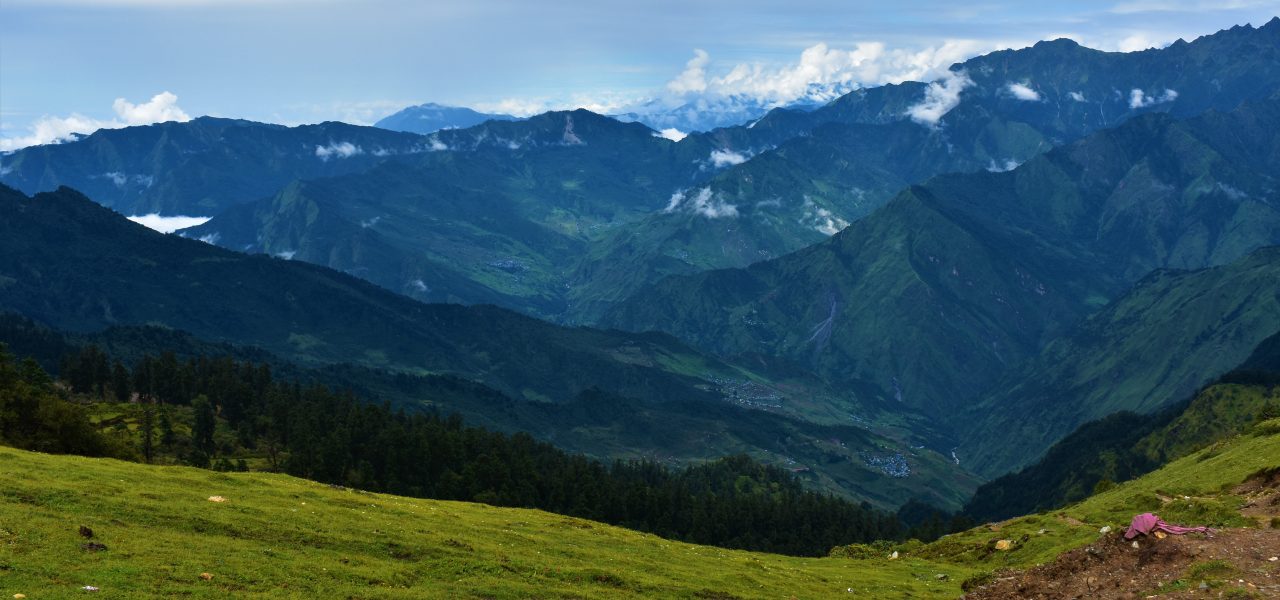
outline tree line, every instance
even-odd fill
[[[0,442],[44,451],[168,461],[227,470],[248,468],[247,458],[264,468],[330,484],[416,497],[480,502],[501,506],[534,508],[595,520],[692,543],[816,557],[839,545],[937,534],[930,525],[911,532],[895,514],[804,488],[789,472],[739,455],[679,470],[648,460],[602,462],[565,452],[523,433],[508,434],[466,426],[459,416],[393,409],[390,405],[367,402],[346,391],[274,379],[269,365],[205,356],[181,360],[171,353],[141,357],[128,366],[94,346],[86,346],[61,361],[59,385],[31,360],[20,362],[4,351],[0,357]],[[84,407],[76,402],[120,402],[134,408],[130,444],[123,444],[89,424]],[[76,426],[48,422],[44,434],[33,436],[21,429],[55,414]],[[46,415],[22,407],[33,400],[59,409]],[[84,439],[48,443],[62,434]],[[16,409],[22,417],[5,418]]]

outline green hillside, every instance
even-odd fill
[[[1012,520],[994,531],[984,526],[925,546],[899,545],[900,559],[888,560],[890,548],[857,550],[864,558],[799,559],[682,544],[586,521],[527,510],[494,508],[475,504],[408,499],[335,488],[278,475],[221,473],[181,467],[152,467],[110,460],[52,456],[0,448],[0,562],[5,568],[0,584],[5,594],[22,593],[31,598],[70,596],[86,585],[100,587],[102,597],[126,598],[152,596],[222,597],[231,594],[277,597],[335,595],[365,598],[471,597],[512,598],[531,596],[725,598],[820,598],[851,594],[879,598],[955,598],[967,577],[1004,567],[1028,567],[1097,538],[1100,525],[1122,526],[1134,513],[1154,509],[1171,522],[1239,526],[1251,523],[1236,512],[1243,502],[1229,490],[1259,470],[1280,466],[1280,425],[1272,420],[1249,433],[1177,461],[1158,471],[1061,511]],[[87,525],[106,551],[84,551],[76,528]],[[1018,540],[1008,553],[989,550],[997,539]]]
[[[584,110],[548,113],[519,122],[492,122],[469,129],[439,132],[431,139],[453,151],[432,152],[385,163],[364,172],[341,177],[294,182],[268,198],[232,208],[205,224],[182,232],[234,250],[265,253],[328,266],[425,302],[490,303],[546,318],[563,318],[570,309],[565,291],[578,282],[573,270],[588,246],[666,205],[673,188],[708,176],[698,161],[708,151],[657,137],[642,124],[626,124]]]
[[[1054,444],[1038,461],[1017,472],[1004,475],[981,486],[965,507],[965,514],[979,520],[999,520],[1025,513],[1046,511],[1086,498],[1094,492],[1154,470],[1166,463],[1247,428],[1256,421],[1280,414],[1280,399],[1269,386],[1219,383],[1202,390],[1191,401],[1177,404],[1155,414],[1139,414],[1125,410],[1085,424]]]
[[[1122,410],[1148,414],[1193,395],[1198,388],[1243,363],[1260,343],[1280,330],[1280,248],[1265,248],[1229,265],[1191,272],[1160,271],[1144,279],[1130,292],[1084,322],[1069,335],[1050,343],[1039,356],[994,386],[995,393],[985,396],[968,411],[960,454],[970,470],[992,476],[1025,465],[1078,425]],[[1000,445],[979,442],[999,432]]]
[[[665,330],[696,346],[725,355],[747,352],[785,356],[836,382],[863,385],[887,399],[952,420],[1007,373],[1158,267],[1195,268],[1228,263],[1259,247],[1280,242],[1280,213],[1271,201],[1280,127],[1280,101],[1270,100],[1179,122],[1165,115],[1149,115],[1038,156],[1010,172],[949,175],[903,191],[893,202],[823,243],[749,268],[668,278],[620,305],[604,322],[628,330]],[[1192,387],[1218,374],[1212,364],[1186,360],[1176,381],[1199,378]],[[966,442],[998,447],[1005,437],[988,432]],[[1161,351],[1209,351],[1190,338],[1191,346],[1164,344]],[[1271,331],[1263,329],[1256,338],[1237,340],[1244,354]],[[1196,317],[1209,320],[1232,314],[1226,309]],[[1221,369],[1233,367],[1245,354],[1227,357]],[[1101,395],[1109,388],[1095,381],[1090,389]],[[1063,435],[1083,419],[1058,430]],[[1152,377],[1145,370],[1130,377]]]
[[[603,459],[657,457],[680,464],[745,453],[770,464],[808,471],[813,486],[893,508],[915,496],[940,506],[958,507],[978,482],[936,451],[925,449],[911,431],[928,431],[920,416],[861,401],[857,390],[831,387],[802,370],[764,359],[736,365],[702,354],[665,335],[561,327],[495,307],[423,304],[346,275],[305,263],[237,253],[173,235],[162,235],[130,222],[68,189],[27,198],[12,190],[0,191],[0,307],[60,330],[84,334],[115,326],[148,326],[189,332],[204,342],[260,347],[285,361],[316,371],[321,382],[366,390],[369,398],[463,413],[479,424],[506,431],[527,431],[567,449]],[[174,336],[147,334],[133,340],[134,352],[159,353]],[[910,476],[882,463],[910,464]]]

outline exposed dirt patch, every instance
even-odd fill
[[[1139,536],[1137,549],[1117,531],[1104,536],[1089,546],[1065,553],[1052,563],[1024,571],[998,573],[991,583],[964,596],[965,600],[991,600],[1015,598],[1054,600],[1080,599],[1215,598],[1280,598],[1280,561],[1269,560],[1280,555],[1280,529],[1226,529],[1209,537],[1199,534],[1165,537]]]
[[[1232,491],[1246,501],[1241,510],[1241,514],[1257,521],[1262,528],[1276,528],[1280,520],[1280,467],[1258,473]]]

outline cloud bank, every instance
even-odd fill
[[[696,48],[683,69],[658,90],[650,94],[609,91],[586,92],[565,98],[512,98],[493,103],[479,103],[476,109],[527,117],[547,111],[583,108],[602,114],[643,113],[659,109],[673,109],[689,103],[712,110],[721,99],[744,99],[769,107],[785,106],[799,102],[814,104],[824,103],[858,88],[908,81],[926,81],[946,75],[948,66],[986,52],[1009,47],[1008,43],[963,39],[949,39],[937,44],[910,48],[890,48],[884,42],[867,41],[842,49],[821,42],[807,47],[793,60],[781,63],[743,62],[717,67],[708,51]]]
[[[165,91],[152,97],[149,101],[139,104],[129,102],[123,98],[118,98],[113,102],[114,118],[110,120],[98,120],[77,113],[66,117],[43,116],[30,126],[28,135],[0,139],[0,151],[10,151],[35,145],[58,143],[73,139],[76,134],[88,135],[100,129],[109,129],[171,121],[185,122],[192,118],[177,105],[178,96],[170,92]]]
[[[781,105],[801,100],[826,101],[860,87],[929,79],[944,73],[948,66],[992,48],[990,44],[971,40],[947,40],[940,44],[916,50],[887,48],[882,42],[862,42],[848,49],[833,48],[823,42],[805,48],[796,62],[780,65],[767,65],[760,63],[738,63],[720,76],[709,76],[710,55],[699,48],[683,71],[667,83],[666,90],[676,95],[695,93],[725,96],[742,95]]]

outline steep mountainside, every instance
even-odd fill
[[[1180,123],[1166,115],[1150,115],[1034,158],[1011,172],[943,176],[905,191],[886,207],[843,231],[828,242],[749,268],[670,278],[629,300],[604,322],[633,330],[661,329],[707,349],[726,354],[757,352],[789,357],[836,381],[865,380],[901,403],[951,419],[1014,364],[1037,354],[1040,348],[1157,267],[1195,268],[1229,262],[1260,246],[1280,242],[1280,212],[1275,205],[1274,176],[1280,164],[1280,101],[1266,101]]]
[[[616,229],[663,208],[672,185],[705,175],[688,148],[657,137],[643,125],[622,123],[583,110],[570,113],[548,113],[522,122],[491,122],[473,129],[441,132],[429,138],[430,142],[458,152],[434,152],[409,161],[388,162],[362,174],[294,183],[270,198],[236,207],[205,224],[183,232],[237,250],[274,254],[339,269],[420,300],[436,302],[492,303],[543,317],[561,317],[569,308],[564,292],[574,283],[573,267],[587,247]]]
[[[1243,362],[1263,340],[1280,330],[1280,248],[1265,248],[1229,265],[1192,272],[1160,271],[1142,280],[1135,288],[1083,323],[1069,335],[1050,343],[1038,357],[1006,376],[968,412],[959,454],[966,466],[982,474],[994,475],[1026,464],[1040,455],[1050,444],[1083,423],[1121,410],[1150,413],[1193,394],[1196,389]],[[998,445],[982,441],[996,436]]]
[[[396,131],[423,134],[427,134],[446,129],[458,129],[471,127],[489,120],[515,120],[512,116],[504,114],[490,114],[478,112],[469,108],[449,106],[431,103],[408,107],[381,119],[374,124],[375,127]]]
[[[420,136],[334,122],[292,127],[202,116],[187,123],[170,122],[147,126],[100,130],[73,142],[30,147],[0,157],[0,182],[29,194],[69,186],[83,191],[100,203],[128,215],[146,214],[212,216],[231,206],[270,195],[294,179],[337,175],[365,170],[391,156],[410,155],[432,150]]]
[[[651,456],[683,463],[741,452],[804,472],[810,484],[891,507],[919,495],[940,506],[956,506],[977,482],[940,455],[916,448],[918,440],[889,428],[867,429],[880,420],[881,407],[863,403],[854,391],[829,387],[801,370],[756,360],[750,369],[703,356],[665,335],[563,328],[491,306],[426,305],[328,269],[260,255],[243,255],[172,235],[162,235],[136,225],[68,189],[28,197],[0,187],[0,307],[57,328],[85,332],[116,325],[150,325],[190,331],[204,340],[262,347],[286,360],[321,371],[317,381],[353,387],[401,404],[422,403],[474,416],[477,424],[529,431],[562,447],[603,458]],[[927,421],[916,416],[910,430],[928,429]],[[914,418],[898,413],[890,425],[903,425]],[[145,343],[164,346],[164,335]],[[458,379],[481,381],[495,391]]]
[[[691,136],[715,139],[716,145],[740,151],[768,148],[802,135],[825,123],[867,124],[888,123],[914,117],[926,121],[940,115],[939,125],[957,143],[978,145],[995,151],[989,158],[1021,160],[1027,158],[1000,153],[998,129],[986,129],[990,118],[1000,116],[1028,134],[1050,141],[1050,145],[1068,141],[1147,112],[1160,111],[1186,117],[1211,109],[1230,110],[1243,100],[1265,98],[1274,92],[1280,80],[1280,16],[1260,27],[1238,26],[1186,42],[1181,40],[1166,48],[1127,53],[1105,52],[1083,47],[1068,39],[1040,42],[1031,48],[993,52],[952,66],[951,71],[960,78],[938,86],[917,82],[855,90],[814,111],[775,110],[756,122]],[[936,110],[911,112],[914,106]]]
[[[665,275],[744,265],[813,244],[883,205],[904,187],[943,173],[1008,170],[1049,149],[1152,111],[1188,117],[1210,109],[1231,110],[1243,101],[1266,98],[1280,89],[1280,19],[1261,28],[1241,27],[1163,49],[1131,53],[1109,53],[1085,48],[1068,40],[1042,42],[1030,48],[992,53],[951,67],[954,74],[942,84],[907,83],[857,90],[813,111],[777,110],[749,125],[718,130],[690,137],[688,143],[705,140],[724,158],[749,159],[686,195],[705,194],[712,204],[735,207],[734,218],[712,222],[694,215],[657,215],[604,248],[594,262],[606,270],[621,262],[632,281],[650,281]],[[595,320],[604,308],[583,311],[584,319]],[[632,290],[638,283],[614,288]]]
[[[1054,509],[1088,497],[1092,492],[1152,471],[1166,463],[1220,440],[1237,434],[1257,421],[1280,416],[1280,399],[1273,386],[1232,382],[1233,376],[1229,375],[1195,395],[1191,402],[1183,401],[1155,414],[1139,414],[1125,410],[1084,424],[1057,442],[1035,463],[982,485],[965,507],[965,514],[979,521],[996,521],[1018,515]]]

